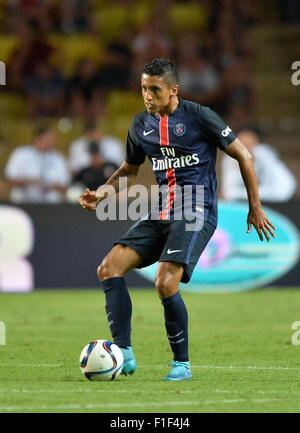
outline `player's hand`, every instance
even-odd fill
[[[248,228],[246,233],[250,233],[252,230],[252,225],[253,225],[261,241],[263,241],[265,237],[268,242],[270,241],[270,234],[274,239],[276,236],[272,229],[276,230],[276,228],[269,220],[264,212],[261,207],[256,207],[258,208],[253,208],[249,210],[247,221]]]
[[[80,195],[79,200],[80,205],[85,209],[89,211],[96,211],[96,209],[97,205],[100,200],[98,196],[96,195],[96,191],[91,191],[87,188],[84,193]]]

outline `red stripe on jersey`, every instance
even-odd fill
[[[169,197],[168,195],[167,209],[172,209],[172,206],[175,199],[176,184],[175,171],[174,169],[169,169],[167,171],[168,187],[169,193],[168,191]]]
[[[163,146],[168,146],[169,144],[168,124],[168,116],[165,116],[160,118],[160,145]]]
[[[168,182],[168,195],[166,208],[160,212],[160,220],[168,219],[169,212],[172,208],[175,198],[176,187],[176,183],[175,170],[173,169],[168,169],[166,175]],[[159,126],[160,134],[160,146],[169,146],[168,122],[168,116],[160,117],[160,128]]]

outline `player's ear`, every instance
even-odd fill
[[[175,85],[171,87],[170,91],[172,96],[177,96],[179,89],[179,85]]]

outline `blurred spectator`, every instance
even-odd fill
[[[171,19],[173,2],[187,3],[183,0],[161,0],[142,6],[136,12],[142,16],[133,24],[131,14],[135,3],[130,0],[116,0],[101,2],[90,0],[10,0],[2,10],[7,16],[1,22],[7,32],[13,31],[17,38],[17,46],[10,58],[8,64],[7,76],[9,81],[4,91],[18,90],[26,93],[29,116],[33,118],[44,116],[77,117],[86,121],[95,121],[105,114],[107,93],[114,89],[139,89],[140,70],[144,64],[153,58],[162,57],[174,59],[178,67],[181,80],[181,95],[211,107],[229,119],[235,129],[249,124],[253,111],[253,98],[252,77],[250,73],[251,49],[249,45],[248,30],[258,17],[260,7],[246,0],[217,0],[203,1],[207,16],[207,21],[201,29],[193,30],[188,29],[178,32]],[[99,66],[94,60],[86,58],[80,60],[74,73],[69,77],[64,77],[51,67],[53,60],[57,63],[59,47],[57,42],[49,43],[48,38],[52,32],[61,32],[68,36],[80,32],[102,32],[97,19],[102,7],[113,7],[119,3],[128,8],[128,23],[116,39],[110,39],[113,35],[108,36],[103,39],[106,49],[102,62]],[[282,6],[286,11],[296,7],[296,2],[289,0]],[[145,16],[146,20],[142,26],[138,24]],[[85,160],[90,160],[85,153]],[[75,49],[73,56],[78,55]],[[61,96],[63,90],[64,102]]]
[[[182,65],[194,56],[195,53],[199,51],[199,36],[196,32],[188,31],[182,31],[179,36],[176,45],[176,51],[177,61],[178,65]]]
[[[73,183],[82,185],[82,188],[88,188],[92,190],[96,190],[99,186],[105,183],[112,175],[118,167],[118,165],[109,162],[105,162],[99,150],[98,142],[90,142],[88,147],[88,151],[90,158],[90,166],[84,168],[77,173],[73,178]]]
[[[55,150],[56,136],[55,131],[49,128],[41,127],[36,130],[33,145],[22,146],[15,149],[9,159],[5,169],[5,175],[11,187],[10,196],[11,201],[17,203],[25,202],[48,203],[56,203],[64,200],[64,195],[66,188],[70,181],[70,177],[65,159],[61,153]]]
[[[126,45],[120,42],[114,42],[108,46],[105,56],[104,62],[103,66],[99,69],[99,84],[104,91],[107,91],[115,88],[118,89],[126,89],[129,87],[129,83],[131,68],[131,55],[130,51]]]
[[[203,104],[212,105],[215,95],[219,88],[220,82],[219,74],[212,64],[210,64],[206,61],[205,56],[199,54],[196,51],[189,59],[187,58],[184,63],[179,68],[178,72],[180,81],[181,95],[186,98],[201,102]]]
[[[0,133],[0,159],[2,159],[4,157],[6,150],[7,152],[8,144],[5,138],[1,132]],[[0,177],[2,173],[0,170]]]
[[[0,198],[3,199],[7,199],[7,186],[4,178],[3,167],[0,166]],[[8,147],[8,143],[0,131],[0,161],[4,160],[7,153]]]
[[[132,42],[132,49],[135,54],[135,56],[139,58],[142,63],[149,61],[150,58],[161,57],[169,57],[171,46],[171,42],[170,38],[166,35],[164,31],[160,26],[160,22],[156,20],[151,22],[151,20],[140,33],[136,35]]]
[[[170,58],[171,55],[172,45],[170,37],[166,33],[167,22],[162,23],[160,16],[154,16],[138,34],[132,39],[131,48],[133,55],[132,74],[131,78],[132,88],[139,88],[140,72],[144,64],[155,58]]]
[[[83,58],[79,62],[74,75],[68,80],[66,88],[66,100],[71,116],[78,116],[87,119],[94,119],[99,116],[102,115],[105,107],[105,101],[103,93],[100,89],[99,70],[95,62],[91,59]]]
[[[39,116],[48,116],[46,117],[62,114],[63,107],[64,85],[64,81],[62,75],[52,67],[45,63],[41,63],[36,66],[34,74],[29,78],[27,80],[25,91],[28,97],[27,104],[28,102],[28,113],[30,117],[35,118]]]
[[[299,23],[300,21],[300,4],[299,0],[280,0],[280,7],[282,16],[284,21],[290,23]]]
[[[284,202],[290,200],[293,196],[296,190],[296,181],[293,175],[281,160],[278,154],[270,145],[260,143],[260,139],[258,134],[254,129],[244,129],[239,132],[238,137],[242,142],[254,156],[254,163],[258,181],[260,197],[262,201],[277,202]],[[247,200],[247,195],[246,190],[242,179],[237,161],[224,154],[222,161],[222,191],[221,196],[226,200]]]
[[[45,0],[11,0],[7,2],[8,4],[9,22],[9,26],[13,28],[17,26],[20,20],[20,16],[23,20],[30,21],[34,21],[39,23],[39,28],[45,32],[49,31],[51,25],[50,21],[49,12],[49,1]]]
[[[214,34],[215,50],[220,60],[220,65],[225,68],[231,64],[237,56],[245,55],[248,48],[244,45],[246,41],[244,37],[248,30],[255,20],[256,8],[255,2],[250,2],[247,0],[241,0],[237,2],[233,0],[210,0],[207,4],[210,10],[209,24],[210,36]]]
[[[8,77],[10,86],[16,89],[23,90],[26,80],[33,75],[38,64],[49,64],[50,58],[54,51],[52,45],[48,43],[44,35],[36,22],[32,22],[28,23],[24,22],[17,28],[17,47],[13,52],[8,62]]]
[[[77,32],[86,32],[90,31],[93,27],[92,22],[92,15],[90,10],[91,0],[63,0],[59,2],[59,30],[65,34],[69,34]]]
[[[218,110],[224,115],[230,118],[230,123],[235,130],[240,129],[249,124],[251,117],[254,103],[253,96],[253,81],[249,70],[248,63],[242,58],[240,58],[227,68],[223,75],[221,98],[219,98],[219,103]]]
[[[94,122],[86,123],[84,135],[71,143],[69,153],[69,165],[73,175],[92,165],[92,159],[90,151],[91,143],[97,143],[100,154],[104,162],[115,164],[116,166],[120,166],[124,159],[122,142],[118,138],[103,135]]]

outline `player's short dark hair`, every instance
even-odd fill
[[[151,76],[157,75],[156,76],[161,76],[168,85],[173,86],[179,84],[179,79],[177,69],[174,63],[167,59],[162,58],[158,59],[153,59],[150,63],[146,63],[141,72]]]

